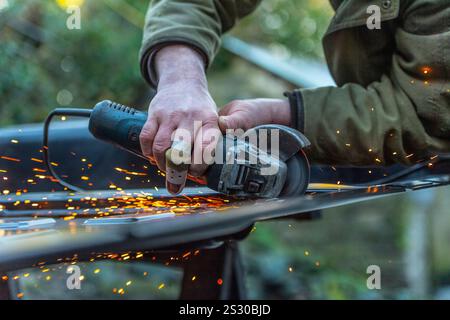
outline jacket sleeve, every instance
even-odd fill
[[[154,70],[149,74],[148,67],[152,65],[152,58],[157,50],[163,46],[168,44],[181,43],[189,45],[204,55],[206,67],[210,65],[220,46],[220,39],[221,35],[233,27],[238,20],[252,12],[260,2],[260,0],[152,0],[146,15],[142,46],[140,52],[141,71],[145,79],[153,86],[155,86],[154,75]]]
[[[299,89],[299,121],[305,134],[313,144],[309,154],[317,162],[329,164],[352,164],[356,165],[387,164],[395,162],[409,164],[435,157],[439,154],[450,153],[450,58],[450,34],[445,24],[441,24],[441,30],[436,30],[438,23],[432,19],[434,26],[430,25],[428,31],[420,32],[399,27],[395,34],[396,47],[392,60],[390,71],[379,80],[366,86],[353,83],[349,83],[341,87],[326,87],[314,89]],[[421,28],[426,29],[426,22],[431,19],[414,20],[423,22]],[[440,21],[450,21],[450,10],[447,10],[447,20]],[[407,14],[404,18],[406,26],[409,18]]]

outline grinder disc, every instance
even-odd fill
[[[280,194],[280,197],[293,197],[303,195],[306,191],[309,183],[310,175],[310,166],[307,158],[303,151],[301,151],[286,161],[288,174],[286,180],[284,187]]]

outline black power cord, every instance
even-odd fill
[[[48,144],[49,138],[49,130],[50,124],[52,120],[55,116],[70,116],[85,117],[89,118],[91,116],[92,110],[88,109],[68,108],[57,108],[50,113],[47,118],[44,124],[43,143],[43,160],[46,167],[49,173],[57,180],[59,184],[67,188],[72,191],[76,192],[80,192],[85,191],[63,180],[56,172],[51,164],[50,159],[50,152]]]

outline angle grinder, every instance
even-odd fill
[[[241,137],[225,135],[217,144],[215,151],[215,160],[219,154],[224,161],[214,161],[201,179],[187,176],[188,164],[175,162],[171,156],[174,146],[166,152],[166,178],[168,191],[174,194],[179,193],[184,186],[185,177],[207,185],[211,189],[227,195],[248,198],[264,198],[291,197],[304,194],[309,183],[310,171],[309,162],[303,150],[310,145],[306,137],[298,131],[282,125],[262,125],[249,130]],[[56,116],[76,116],[89,117],[89,130],[95,138],[112,144],[148,160],[142,153],[140,142],[140,133],[147,119],[147,113],[119,104],[106,100],[97,104],[92,110],[86,109],[60,108],[56,109],[49,114],[44,126],[44,161],[49,172],[64,186],[74,191],[82,190],[66,182],[58,176],[50,164],[48,142],[48,133],[51,120]],[[268,146],[260,149],[260,140],[264,140]]]

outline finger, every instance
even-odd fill
[[[196,126],[190,122],[186,123],[187,122],[181,122],[173,133],[171,139],[172,137],[172,144],[177,145],[179,145],[184,148],[181,149],[185,150],[189,147],[191,150],[192,148],[192,144],[193,144],[196,133],[201,126],[201,125]],[[187,156],[190,157],[190,154]]]
[[[147,121],[142,129],[141,133],[140,134],[140,140],[141,150],[144,156],[151,158],[153,155],[153,150],[152,152],[154,138],[158,130],[158,124],[155,118],[151,117]]]
[[[158,129],[158,131],[154,139],[153,144],[152,151],[157,165],[160,170],[165,171],[165,151],[171,147],[171,138],[172,134],[175,129],[174,124],[165,122],[161,124]]]
[[[220,116],[225,116],[229,115],[234,112],[233,111],[237,109],[237,108],[240,104],[238,100],[230,102],[222,107],[218,112]]]
[[[186,151],[186,147],[182,146],[178,143],[178,146],[175,142],[175,145],[172,145],[172,148],[166,151],[166,188],[171,194],[176,195],[180,193],[183,189],[186,183],[187,178],[188,174],[189,165],[184,163],[178,163],[178,161],[174,161],[175,158],[179,157],[179,152],[185,153]],[[187,148],[190,150],[190,144]],[[183,141],[182,144],[186,144]]]
[[[247,119],[247,117],[241,112],[238,111],[236,112],[226,116],[220,116],[219,119],[219,126],[223,133],[224,132],[228,129],[240,129],[247,130],[252,127],[252,125],[251,120]]]
[[[181,193],[181,192],[185,186],[188,175],[188,172],[191,161],[192,146],[194,141],[195,133],[202,125],[186,121],[180,123],[178,127],[174,132],[172,136],[172,144],[170,150],[166,151],[166,188],[170,193],[175,195]]]
[[[219,140],[222,135],[216,121],[209,123],[205,124],[202,128],[197,134],[194,145],[193,160],[192,164],[190,165],[189,172],[192,176],[197,177],[202,176],[210,165],[214,163],[214,152],[217,144]]]
[[[224,133],[225,133],[228,128],[229,130],[228,126],[227,117],[225,116],[219,116],[218,122],[220,130]]]
[[[175,130],[172,135],[172,144],[170,150],[166,150],[166,188],[170,193],[175,195],[180,193],[184,188],[187,178],[189,166],[191,159],[191,152],[193,140],[192,128],[186,128],[186,124],[180,124],[180,127]]]

